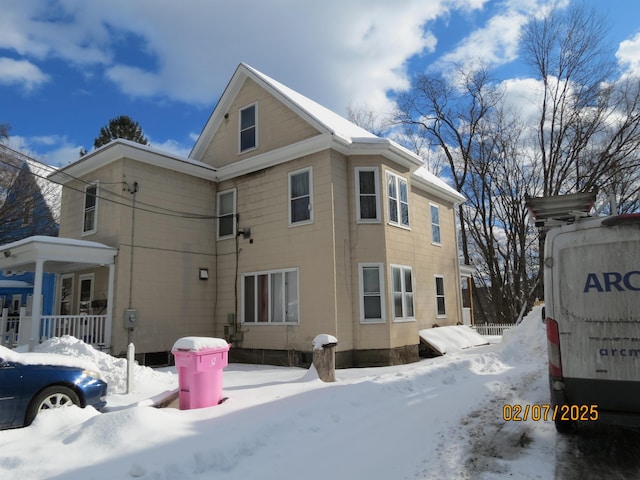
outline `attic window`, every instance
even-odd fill
[[[240,110],[240,152],[244,152],[253,149],[257,147],[257,104],[253,104]]]

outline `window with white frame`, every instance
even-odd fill
[[[412,273],[412,268],[408,266],[392,265],[391,267],[393,311],[394,320],[407,320],[415,318],[414,307],[414,297]]]
[[[289,225],[309,223],[313,222],[313,189],[312,168],[308,168],[289,173]]]
[[[299,323],[298,269],[287,269],[271,271],[242,274],[243,322],[248,323],[280,324],[287,323]]]
[[[374,167],[356,167],[355,172],[356,210],[357,218],[358,223],[379,223],[380,219],[380,210],[378,169]]]
[[[239,117],[240,125],[239,131],[240,139],[239,137],[240,152],[244,152],[253,149],[257,147],[257,104],[253,104],[241,109]]]
[[[236,213],[236,189],[231,189],[217,193],[217,239],[234,238],[236,231],[236,223],[235,219]]]
[[[439,213],[439,206],[434,204],[430,204],[431,226],[432,239],[432,243],[441,244],[440,224]]]
[[[387,187],[389,218],[389,223],[404,227],[409,228],[409,210],[408,185],[406,179],[387,171]]]
[[[445,292],[444,283],[444,277],[440,276],[435,276],[435,284],[436,302],[437,316],[442,317],[446,316]]]
[[[385,322],[386,316],[385,314],[386,310],[383,292],[384,285],[383,274],[383,263],[361,263],[359,267],[360,303],[360,319],[362,323],[380,323]]]
[[[83,218],[83,234],[87,234],[95,232],[97,225],[97,192],[98,188],[97,184],[92,184],[85,187]]]

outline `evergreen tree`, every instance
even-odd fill
[[[100,130],[100,135],[94,139],[94,148],[98,148],[106,144],[115,139],[120,138],[136,142],[144,145],[148,145],[148,142],[138,122],[134,121],[129,117],[125,115],[122,115],[110,120],[108,125],[103,126]]]

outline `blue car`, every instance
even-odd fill
[[[51,354],[18,353],[0,346],[0,429],[28,426],[40,411],[74,405],[81,407],[92,406],[99,410],[106,405],[107,383],[102,380],[98,372],[85,369],[80,362],[65,356],[58,356]]]

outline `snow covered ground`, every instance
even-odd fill
[[[322,383],[312,369],[232,364],[224,370],[224,395],[230,399],[215,407],[184,411],[174,408],[153,409],[145,399],[177,388],[175,369],[154,370],[137,365],[134,393],[126,395],[125,361],[96,351],[82,343],[67,338],[42,344],[40,351],[86,358],[99,366],[111,389],[105,413],[75,407],[40,414],[29,428],[0,431],[0,480],[62,479],[67,480],[131,479],[135,478],[159,480],[248,479],[425,479],[554,479],[556,435],[552,421],[504,422],[503,404],[548,404],[546,337],[538,306],[517,326],[506,332],[500,343],[463,350],[404,366],[338,370],[336,383]]]

